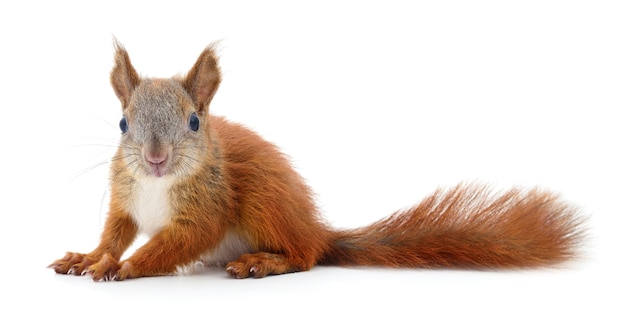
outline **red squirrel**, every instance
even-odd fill
[[[308,270],[317,265],[442,268],[504,269],[549,266],[574,258],[584,235],[584,219],[579,210],[551,192],[534,189],[516,188],[496,194],[484,185],[460,184],[453,188],[437,190],[412,208],[396,212],[384,219],[362,228],[341,230],[333,229],[323,221],[313,200],[312,192],[284,155],[275,146],[247,128],[209,113],[209,105],[220,84],[221,74],[214,45],[208,45],[186,75],[169,78],[143,78],[136,72],[124,47],[115,40],[114,66],[110,75],[111,84],[121,103],[123,115],[119,125],[122,133],[118,149],[111,162],[110,177],[111,184],[109,209],[99,245],[90,253],[69,253],[49,266],[59,274],[90,275],[94,281],[124,279],[175,274],[179,268],[198,262],[224,265],[227,273],[236,278],[260,277]],[[139,233],[148,234],[149,240],[125,260],[120,259]]]

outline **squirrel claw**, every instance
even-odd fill
[[[227,266],[226,270],[230,276],[234,278],[239,279],[247,278],[249,275],[249,273],[246,273],[241,266],[236,264],[237,263],[232,263],[234,264]]]
[[[110,254],[104,254],[98,262],[88,267],[84,272],[92,277],[94,281],[111,281],[113,276],[117,273],[120,267],[118,261],[113,258]]]

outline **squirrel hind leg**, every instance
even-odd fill
[[[229,262],[226,266],[226,271],[233,277],[238,279],[249,278],[249,277],[260,278],[270,275],[274,275],[308,270],[312,265],[309,266],[296,263],[298,261],[292,261],[285,256],[284,255],[264,252],[260,252],[258,253],[241,255],[237,260]]]

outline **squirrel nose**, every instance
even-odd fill
[[[162,164],[166,161],[168,156],[166,152],[148,152],[150,153],[146,153],[145,157],[148,162],[153,165],[158,165]]]

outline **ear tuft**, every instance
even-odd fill
[[[110,80],[113,88],[123,107],[126,108],[129,104],[132,93],[136,87],[140,82],[140,78],[131,63],[128,53],[120,42],[114,38],[114,47],[115,51],[114,62],[114,66],[110,75]]]
[[[221,81],[221,72],[218,63],[218,58],[216,54],[216,44],[214,43],[205,48],[192,68],[186,75],[182,82],[183,86],[191,96],[197,106],[197,110],[200,114],[207,108],[214,95],[218,88]]]

